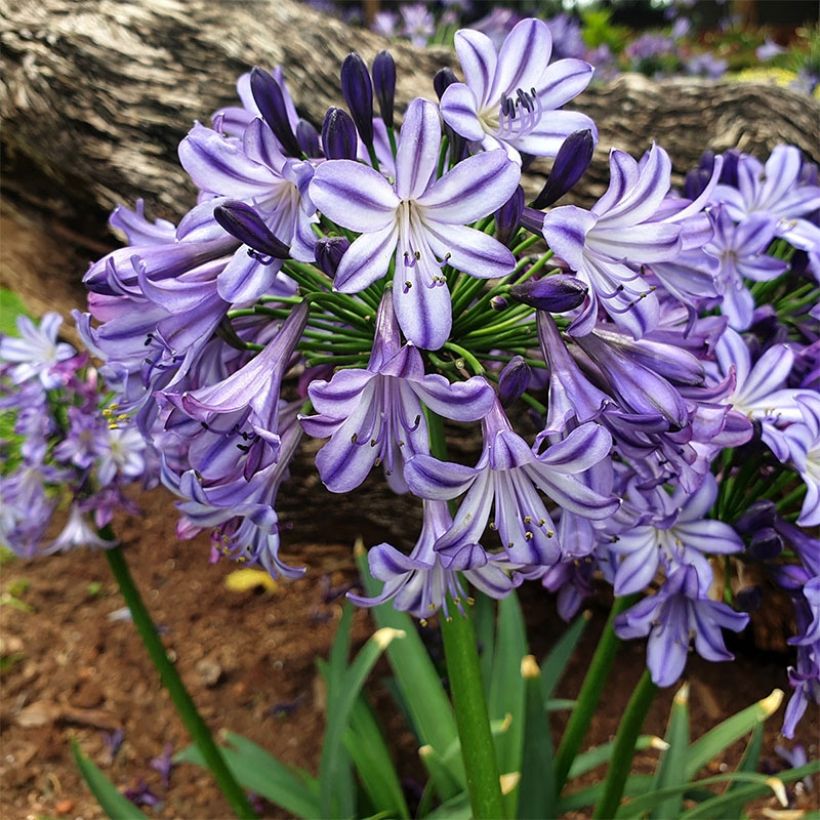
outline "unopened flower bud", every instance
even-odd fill
[[[244,244],[249,246],[255,253],[267,257],[282,259],[289,259],[289,250],[288,246],[275,237],[255,210],[247,204],[240,201],[226,201],[214,209],[214,218],[221,227]]]
[[[550,313],[562,313],[573,309],[582,304],[587,295],[587,286],[575,276],[564,274],[545,277],[537,280],[530,280],[519,285],[514,285],[510,290],[511,296],[518,301],[540,310],[546,311]]]
[[[594,141],[591,130],[587,129],[570,134],[562,144],[554,160],[552,170],[542,191],[532,203],[532,207],[536,209],[542,209],[551,205],[559,199],[573,187],[583,175],[589,166],[594,148]]]
[[[315,251],[315,259],[319,268],[333,280],[335,276],[340,262],[345,253],[350,246],[350,242],[344,237],[324,237],[317,240]]]
[[[313,124],[301,118],[296,126],[296,139],[302,153],[309,157],[317,157],[321,155],[321,149],[318,131],[316,129]]]
[[[749,535],[761,529],[773,527],[775,521],[776,507],[772,501],[764,500],[759,500],[750,505],[746,512],[741,515],[734,523],[734,527],[741,535]]]
[[[509,304],[509,300],[505,296],[501,295],[496,295],[490,299],[489,303],[492,310],[498,311],[502,311],[507,308]]]
[[[495,233],[497,240],[503,244],[508,244],[515,236],[518,230],[525,200],[523,188],[519,185],[505,204],[494,213],[496,226]]]
[[[458,82],[458,79],[452,69],[448,67],[446,67],[439,70],[435,75],[433,81],[434,90],[440,100],[444,92],[451,84]]]
[[[252,96],[264,119],[270,127],[286,154],[295,157],[301,156],[300,148],[290,123],[284,96],[281,88],[273,76],[261,68],[256,67],[252,70],[250,83]]]
[[[387,51],[381,51],[375,56],[372,67],[372,75],[375,94],[379,104],[380,113],[385,125],[389,128],[393,126],[394,103],[396,80],[396,67],[392,55]]]
[[[332,106],[326,113],[323,124],[322,133],[322,143],[325,155],[329,159],[346,159],[355,160],[357,155],[358,142],[355,125],[350,116],[343,110]]]
[[[341,79],[342,93],[358,132],[367,147],[373,146],[373,88],[369,72],[363,59],[356,53],[351,53],[345,59],[341,68]]]
[[[750,541],[748,549],[748,554],[753,558],[757,560],[764,561],[772,560],[780,555],[784,546],[783,541],[779,534],[771,527],[766,527],[755,532]]]
[[[519,398],[526,390],[530,382],[531,375],[531,369],[521,356],[514,356],[500,373],[498,384],[498,394],[502,405],[507,406]]]

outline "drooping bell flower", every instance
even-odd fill
[[[563,508],[596,520],[610,517],[620,507],[617,499],[601,496],[575,478],[608,456],[612,439],[601,426],[593,423],[580,426],[564,439],[538,455],[514,432],[498,401],[483,419],[484,447],[476,467],[469,467],[422,455],[409,459],[404,475],[411,490],[422,498],[450,500],[466,493],[455,516],[453,526],[436,542],[436,551],[440,553],[445,566],[458,566],[477,549],[494,509],[491,528],[498,532],[502,548],[510,562],[524,566],[551,566],[561,559],[561,547],[556,536],[556,528],[538,489]]]
[[[549,65],[552,48],[552,37],[546,23],[533,19],[527,19],[518,23],[509,34],[498,52],[490,39],[485,34],[472,30],[459,30],[455,37],[455,46],[466,82],[450,84],[441,97],[442,118],[453,130],[485,150],[504,148],[512,160],[520,164],[522,154],[538,156],[555,156],[566,137],[573,132],[589,129],[597,138],[597,130],[591,119],[583,114],[556,110],[583,91],[592,77],[593,67],[580,59],[563,59]]]
[[[309,435],[330,439],[317,454],[316,464],[323,482],[332,492],[343,493],[351,491],[361,484],[375,465],[382,465],[390,486],[397,492],[407,491],[402,469],[406,460],[419,453],[429,453],[429,435],[424,408],[450,419],[461,421],[475,421],[487,413],[495,400],[492,388],[482,377],[473,377],[465,381],[451,383],[439,374],[425,375],[421,354],[411,343],[402,346],[393,307],[391,290],[386,290],[380,306],[372,352],[367,369],[346,369],[337,371],[329,381],[315,380],[308,386],[308,394],[318,414],[301,418],[302,426]]]
[[[495,278],[510,273],[515,263],[510,251],[491,237],[467,225],[493,212],[510,198],[519,180],[519,170],[500,150],[468,158],[437,180],[435,174],[441,139],[441,126],[435,105],[418,98],[410,104],[403,124],[396,162],[395,187],[373,169],[359,163],[342,160],[325,162],[317,168],[309,193],[320,211],[339,225],[361,233],[348,250],[338,268],[334,288],[344,293],[356,293],[386,275],[391,259],[396,261],[393,303],[402,331],[413,344],[426,349],[439,349],[448,338],[452,323],[452,309],[449,291],[441,269],[444,263],[479,278]]]

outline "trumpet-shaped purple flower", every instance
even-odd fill
[[[728,391],[722,398],[723,402],[732,406],[733,411],[742,414],[750,421],[761,423],[761,438],[782,462],[789,457],[789,447],[781,426],[803,420],[797,399],[803,391],[783,387],[793,367],[794,355],[791,349],[785,344],[772,345],[753,366],[749,349],[741,336],[728,327],[716,347],[717,364],[723,377],[728,377]]]
[[[58,313],[50,312],[43,317],[38,328],[28,317],[21,315],[16,319],[20,337],[4,336],[0,337],[0,362],[10,365],[11,379],[17,385],[36,377],[46,389],[52,389],[60,385],[61,380],[59,374],[55,373],[55,368],[59,363],[71,358],[76,352],[71,345],[56,340],[62,320]]]
[[[456,570],[445,568],[440,557],[435,551],[435,542],[452,526],[452,519],[445,501],[423,501],[423,519],[421,532],[414,548],[408,557],[389,544],[383,543],[369,549],[368,558],[371,575],[384,583],[381,593],[371,598],[348,593],[348,598],[360,606],[375,606],[392,600],[394,609],[409,612],[419,618],[428,618],[441,608],[448,617],[447,594],[459,606],[467,597]],[[522,581],[514,572],[517,566],[509,564],[504,558],[475,554],[478,564],[462,567],[465,578],[474,586],[489,596],[499,599],[504,597]]]
[[[500,277],[510,273],[515,263],[511,252],[493,238],[466,225],[495,211],[509,199],[519,182],[519,169],[499,150],[466,159],[438,180],[434,179],[442,131],[436,106],[418,98],[409,105],[402,128],[397,157],[395,187],[373,169],[356,162],[343,160],[325,162],[317,169],[309,191],[314,203],[326,216],[342,226],[361,233],[344,255],[335,275],[334,288],[344,293],[356,293],[386,275],[391,261],[395,256],[394,308],[402,330],[411,343],[426,349],[438,349],[448,338],[452,322],[450,294],[441,270],[443,263],[480,278]]]
[[[591,119],[583,114],[557,110],[585,89],[592,77],[593,67],[580,59],[561,59],[549,65],[552,48],[552,36],[547,25],[540,20],[526,19],[518,23],[507,36],[498,52],[489,37],[475,30],[460,30],[455,36],[455,45],[466,83],[454,83],[447,88],[441,99],[442,118],[455,132],[486,150],[504,148],[512,160],[520,163],[522,153],[538,156],[555,156],[564,140],[571,133],[588,129],[597,137],[597,131]]]
[[[402,346],[393,308],[391,291],[387,290],[380,306],[372,353],[367,368],[339,370],[330,381],[316,380],[309,385],[308,394],[318,414],[300,419],[308,435],[331,438],[317,455],[316,465],[325,484],[332,492],[349,492],[362,483],[375,464],[381,464],[391,487],[399,493],[407,490],[403,477],[403,467],[406,460],[419,453],[429,453],[429,435],[424,413],[424,406],[444,417],[460,421],[474,421],[487,414],[495,400],[490,384],[480,377],[473,377],[463,382],[450,383],[439,374],[425,375],[421,354],[411,343]]]
[[[736,612],[725,604],[713,601],[703,595],[707,586],[701,583],[696,569],[692,566],[682,566],[673,573],[656,594],[643,600],[619,616],[615,625],[616,633],[623,639],[649,636],[647,647],[647,664],[654,683],[659,686],[670,686],[679,678],[685,667],[690,641],[694,637],[695,650],[704,658],[713,661],[733,660],[733,655],[725,648],[721,628],[737,632],[745,628],[749,619],[748,615]]]
[[[103,539],[97,534],[95,526],[83,512],[78,504],[74,503],[71,507],[68,519],[62,530],[48,548],[44,550],[44,554],[50,554],[69,550],[80,547],[103,549],[114,547],[119,542]]]
[[[768,281],[788,271],[788,263],[767,255],[766,250],[775,235],[776,219],[764,213],[752,213],[737,225],[733,223],[725,207],[720,207],[711,212],[715,229],[713,238],[706,247],[706,251],[719,258],[721,265],[718,282],[723,299],[721,310],[729,318],[730,326],[737,330],[745,330],[752,324],[754,300],[743,280]]]
[[[552,519],[538,491],[542,491],[562,508],[595,520],[608,519],[619,507],[617,499],[600,495],[575,478],[608,456],[611,446],[611,436],[599,425],[591,423],[580,426],[564,439],[538,455],[514,432],[498,401],[483,419],[484,449],[476,466],[472,468],[439,460],[427,455],[419,455],[409,460],[405,472],[407,483],[415,494],[428,499],[450,500],[466,492],[451,528],[436,542],[436,551],[440,553],[445,566],[461,566],[464,561],[472,561],[472,552],[482,549],[479,544],[494,508],[494,519],[490,526],[498,532],[505,553],[510,562],[523,566],[555,564],[562,556]]]
[[[654,328],[659,320],[659,304],[652,285],[641,274],[641,264],[673,260],[682,249],[681,224],[653,221],[670,188],[671,161],[665,151],[654,145],[640,164],[624,152],[613,150],[610,155],[611,182],[607,192],[589,211],[573,206],[558,207],[547,213],[543,222],[543,235],[551,247],[590,288],[589,301],[571,328],[574,335],[585,335],[593,329],[600,304],[620,328],[639,338]]]
[[[820,527],[820,396],[808,393],[797,397],[796,401],[802,413],[802,421],[789,426],[785,432],[792,460],[805,483],[807,490],[798,524],[805,527]]]
[[[656,510],[646,510],[650,514],[655,513],[649,523],[640,525],[620,534],[608,548],[623,557],[616,571],[614,587],[615,595],[624,595],[640,591],[651,584],[662,561],[668,573],[680,566],[691,565],[696,569],[703,585],[711,581],[711,570],[705,554],[729,554],[742,551],[743,543],[731,526],[720,521],[705,518],[715,501],[718,490],[717,483],[712,475],[708,473],[699,491],[687,497],[684,492],[678,492],[673,500],[680,507],[672,517],[664,516],[662,521],[657,521]]]

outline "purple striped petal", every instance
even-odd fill
[[[484,108],[488,101],[488,95],[496,72],[497,60],[496,50],[491,41],[486,35],[480,32],[468,29],[457,31],[454,40],[454,45],[467,83],[474,93],[479,107]]]
[[[533,87],[537,87],[551,56],[552,46],[552,37],[549,29],[543,21],[531,18],[519,21],[506,38],[498,54],[497,65],[492,85],[487,97],[488,101],[500,100],[503,94],[511,95],[519,88],[528,93]]]
[[[355,369],[337,370],[329,382],[320,380],[312,382],[308,387],[308,395],[317,412],[338,419],[347,418],[363,400],[363,392],[367,386],[377,375],[367,370]]]
[[[427,188],[436,171],[441,140],[441,125],[437,105],[417,97],[409,105],[402,125],[399,145],[396,158],[396,192],[401,200],[412,200],[420,198]]]
[[[612,209],[637,184],[640,174],[638,164],[628,153],[612,148],[609,159],[610,169],[610,184],[606,192],[593,207],[592,212],[597,215],[603,215]]]
[[[560,473],[573,474],[585,471],[607,457],[612,447],[612,436],[602,425],[592,422],[579,426],[562,441],[552,445],[537,459],[540,464],[545,465]]]
[[[429,374],[419,381],[410,382],[410,387],[427,407],[435,413],[449,419],[461,421],[475,421],[485,416],[492,406],[495,399],[494,391],[488,382],[478,375],[462,382],[448,382],[446,378],[438,374]]]
[[[440,109],[443,120],[448,125],[458,134],[471,141],[480,141],[484,136],[484,131],[478,116],[476,97],[472,89],[464,83],[453,83],[445,89],[441,99]]]
[[[441,276],[438,267],[433,265],[433,270],[428,269],[429,265],[423,257],[414,267],[402,267],[401,261],[397,263],[396,278],[393,295],[395,313],[402,331],[408,340],[421,349],[437,350],[447,341],[452,325],[452,316],[450,295],[445,283],[434,281],[434,276]]]
[[[495,211],[507,202],[517,188],[520,178],[520,167],[508,159],[505,150],[495,150],[468,157],[432,185],[416,202],[425,209],[421,218],[443,224],[466,225]]]
[[[269,169],[250,160],[235,142],[230,142],[213,130],[197,124],[181,142],[178,151],[181,164],[197,186],[203,190],[240,199],[247,199],[268,193],[276,178]]]
[[[755,257],[747,257],[737,260],[736,265],[736,270],[742,277],[750,279],[754,281],[769,281],[785,273],[789,268],[789,263],[767,255],[760,255]]]
[[[310,196],[317,208],[333,221],[342,226],[361,233],[373,232],[385,228],[394,222],[399,200],[389,183],[375,170],[357,162],[349,160],[333,160],[321,164],[317,168],[310,186]]]
[[[599,209],[607,228],[621,228],[636,225],[649,219],[656,213],[670,189],[671,161],[666,151],[653,144],[645,163],[641,166],[638,181],[619,202],[604,215]],[[601,208],[599,203],[596,209]]]
[[[467,490],[481,472],[477,469],[449,462],[445,462],[428,455],[420,454],[410,459],[405,466],[404,477],[412,492],[419,497],[428,499],[449,500],[457,497]]]
[[[559,110],[546,112],[536,126],[526,136],[515,138],[510,138],[510,142],[521,152],[540,156],[555,157],[567,137],[577,131],[590,130],[596,143],[598,138],[598,132],[597,127],[592,119],[586,115],[576,112]]]
[[[558,60],[547,67],[540,78],[536,87],[538,100],[545,112],[551,112],[544,115],[551,118],[553,110],[562,106],[582,92],[588,85],[594,73],[594,67],[582,60],[572,58]]]
[[[584,265],[583,250],[587,234],[595,226],[597,219],[595,215],[576,206],[563,206],[550,210],[544,218],[543,235],[548,244],[557,256],[567,262],[571,269],[577,271],[583,269]]]
[[[587,236],[586,243],[588,248],[602,255],[618,260],[626,260],[637,263],[648,263],[667,260],[675,256],[681,248],[680,227],[674,224],[648,223],[631,226],[626,230],[622,227],[610,227],[609,220],[603,218]]]
[[[337,270],[333,289],[345,293],[357,293],[386,274],[391,260],[395,252],[399,232],[393,222],[372,233],[365,233],[356,239],[344,254]]]
[[[515,265],[515,259],[510,250],[492,237],[473,228],[457,225],[450,225],[428,222],[426,226],[428,230],[427,239],[431,248],[439,259],[446,259],[452,267],[478,278],[494,278],[506,276],[511,273]]]

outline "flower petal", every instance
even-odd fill
[[[345,253],[339,265],[334,282],[334,289],[343,293],[355,293],[361,291],[373,282],[386,275],[391,260],[395,252],[398,236],[396,225],[392,223],[372,233],[364,233],[355,240]]]
[[[494,102],[504,95],[511,95],[519,88],[528,93],[533,87],[537,87],[551,56],[552,46],[552,37],[549,29],[543,21],[531,18],[518,22],[505,39],[499,52],[494,78],[487,99]]]
[[[445,462],[425,454],[419,454],[408,460],[404,473],[405,479],[412,492],[421,498],[447,500],[453,499],[467,490],[481,471],[476,469],[454,463]]]
[[[441,140],[441,125],[437,105],[417,97],[409,104],[402,126],[396,160],[396,192],[401,200],[418,200],[427,188],[436,171]]]
[[[427,222],[426,226],[429,232],[427,236],[430,247],[439,259],[448,259],[449,264],[455,268],[478,278],[500,278],[511,273],[515,265],[515,259],[510,250],[495,239],[480,231],[466,226],[441,224]]]
[[[468,28],[457,32],[454,39],[454,44],[467,84],[473,92],[480,108],[484,108],[488,100],[489,91],[496,72],[497,60],[496,50],[491,40],[483,33]]]
[[[480,141],[484,136],[484,131],[478,116],[476,96],[471,88],[463,83],[453,83],[445,91],[442,97],[440,107],[442,118],[456,133],[471,141]]]
[[[551,112],[555,109],[559,108],[582,92],[588,85],[593,75],[594,67],[581,59],[568,58],[559,60],[548,66],[541,76],[536,87],[538,100],[545,112]],[[553,113],[545,114],[548,119]]]
[[[560,110],[545,112],[536,126],[524,136],[519,138],[510,138],[510,142],[521,152],[541,156],[553,157],[557,154],[566,138],[571,134],[577,131],[590,130],[596,143],[598,138],[598,132],[597,127],[592,119],[586,115],[578,112]]]

